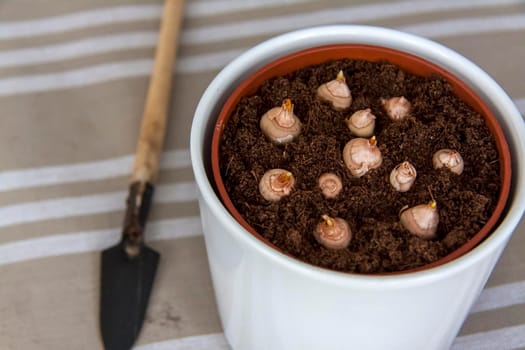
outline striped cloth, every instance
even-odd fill
[[[52,1],[0,0],[0,349],[102,349],[98,327],[99,251],[118,240],[128,182],[157,35],[162,4],[160,0],[56,0]],[[148,229],[148,240],[163,256],[146,321],[136,350],[184,349],[201,350],[229,349],[221,330],[207,264],[188,149],[192,115],[200,96],[210,81],[226,63],[253,45],[282,32],[314,25],[352,23],[386,26],[425,36],[453,48],[480,65],[503,86],[521,110],[525,113],[525,86],[522,66],[525,59],[525,2],[518,0],[437,0],[419,1],[353,0],[300,1],[256,0],[195,0],[187,3],[179,57],[175,67],[175,84],[171,116],[155,203]],[[480,298],[473,308],[454,345],[454,349],[508,349],[525,347],[525,228],[523,224],[514,236]]]

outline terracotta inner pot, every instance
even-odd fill
[[[493,135],[500,158],[500,169],[501,189],[496,207],[490,218],[482,229],[475,234],[469,241],[455,251],[432,263],[413,269],[385,274],[398,274],[418,271],[438,266],[457,258],[471,250],[490,234],[497,224],[505,208],[511,186],[511,158],[508,144],[496,118],[480,97],[461,80],[442,68],[423,59],[407,53],[383,47],[355,44],[344,44],[317,47],[304,50],[282,57],[266,65],[251,75],[236,88],[223,106],[216,122],[212,140],[212,170],[216,187],[220,197],[223,203],[234,218],[248,231],[267,245],[284,253],[281,249],[268,241],[247,223],[234,206],[225,188],[220,171],[219,160],[220,141],[225,125],[242,97],[254,94],[263,82],[269,79],[290,73],[299,69],[333,60],[344,59],[360,59],[370,61],[377,61],[386,60],[407,72],[424,77],[436,74],[443,76],[451,85],[456,96],[468,104],[471,108],[484,117],[487,127]]]

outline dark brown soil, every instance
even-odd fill
[[[243,98],[227,124],[221,143],[220,154],[221,170],[226,187],[235,206],[251,226],[265,238],[288,254],[308,263],[335,270],[360,273],[377,273],[399,271],[415,268],[442,258],[469,240],[487,221],[495,207],[500,188],[498,154],[494,141],[481,116],[452,94],[450,86],[439,75],[426,78],[411,75],[386,62],[377,63],[355,60],[342,60],[311,67],[265,82],[255,95]],[[360,178],[353,178],[342,161],[342,148],[353,137],[343,120],[357,110],[371,107],[377,118],[375,133],[383,158],[382,166]],[[276,145],[268,141],[259,128],[259,119],[269,109],[281,105],[284,98],[291,98],[295,106],[294,111],[303,123],[303,132],[295,141],[285,145]],[[430,202],[429,187],[437,202],[440,218],[437,238],[428,242],[407,232],[399,223],[400,208]],[[347,250],[329,250],[318,244],[312,233],[323,214],[347,219],[353,232],[353,238]],[[283,168],[293,172],[297,182],[291,195],[275,203],[266,202],[258,193],[258,183],[264,172],[272,168]],[[333,79],[342,68],[354,100],[351,107],[343,112],[335,111],[330,104],[317,99],[316,90],[319,85]],[[405,160],[411,161],[419,174],[413,187],[406,193],[397,193],[388,182],[391,168]],[[457,149],[463,157],[466,165],[460,177],[446,170],[433,170],[432,154],[442,148]],[[379,100],[404,95],[412,104],[411,117],[399,122],[391,122],[384,111]],[[336,199],[325,199],[317,185],[317,179],[323,172],[335,172],[342,178],[344,189]]]

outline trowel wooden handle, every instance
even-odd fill
[[[132,182],[148,183],[154,183],[158,174],[160,156],[163,148],[168,110],[170,103],[173,69],[177,50],[178,36],[184,8],[184,0],[166,0],[164,6],[159,37],[155,57],[155,61],[147,95],[136,152],[132,178]]]

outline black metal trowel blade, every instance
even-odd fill
[[[140,255],[132,259],[128,258],[123,248],[123,242],[102,252],[100,316],[100,322],[103,341],[106,350],[129,350],[133,345],[142,327],[160,256],[157,252],[143,245]]]

